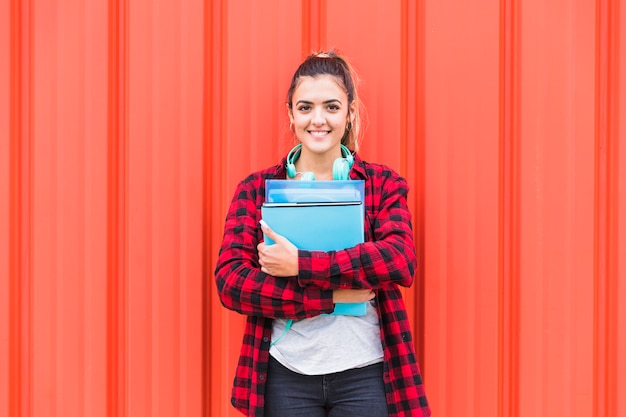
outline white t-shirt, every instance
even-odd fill
[[[292,371],[307,375],[320,375],[339,372],[349,369],[358,368],[382,361],[383,357],[378,314],[371,301],[367,306],[367,313],[363,316],[321,315],[316,317],[293,322],[289,330],[285,333],[287,320],[277,319],[273,320],[272,340],[277,341],[270,349],[270,354],[279,362]]]

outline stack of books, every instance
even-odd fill
[[[350,248],[364,241],[364,180],[306,181],[280,180],[266,180],[266,200],[262,207],[262,218],[275,232],[285,237],[297,247],[304,250],[336,251]],[[336,303],[333,314],[340,315],[362,316],[366,314],[366,303]],[[265,236],[265,244],[274,244],[272,240]]]

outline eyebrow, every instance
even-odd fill
[[[337,103],[342,104],[341,100],[337,99],[330,99],[325,101],[324,100],[323,104]],[[296,105],[303,104],[315,104],[311,101],[305,100],[298,100],[296,103]]]

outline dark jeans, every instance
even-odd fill
[[[265,391],[265,417],[387,417],[388,413],[383,380],[383,364],[379,363],[365,367],[332,374],[311,376],[298,374],[286,368],[270,356],[268,375]]]

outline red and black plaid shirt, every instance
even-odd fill
[[[351,179],[365,179],[365,242],[352,248],[333,252],[299,250],[299,276],[295,279],[277,278],[261,272],[256,248],[263,236],[259,224],[261,208],[265,198],[265,179],[285,179],[285,159],[278,165],[252,174],[239,183],[227,214],[223,239],[214,275],[222,304],[227,308],[248,316],[232,393],[232,405],[247,416],[263,417],[264,395],[273,318],[301,320],[333,311],[332,290],[342,288],[373,288],[376,292],[381,330],[381,341],[384,352],[384,380],[390,417],[429,416],[430,413],[412,340],[410,326],[399,286],[407,287],[412,284],[416,261],[410,214],[406,200],[408,189],[406,180],[384,165],[365,163],[357,155],[350,174]]]

